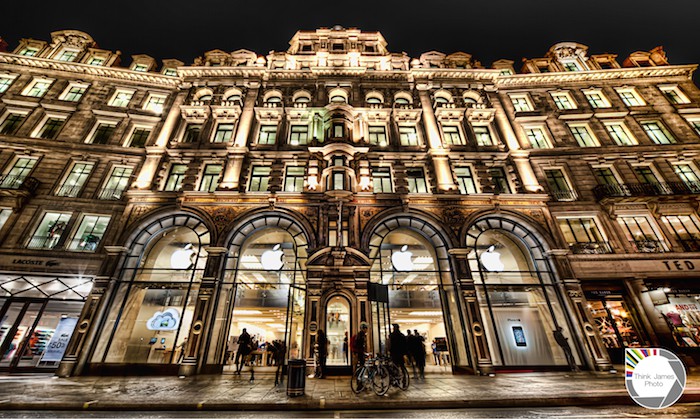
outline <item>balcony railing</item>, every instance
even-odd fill
[[[64,185],[59,188],[56,193],[56,196],[67,197],[77,197],[79,194],[82,188],[82,186],[68,185]]]
[[[655,240],[635,240],[630,242],[637,253],[662,253],[666,251],[662,241]]]
[[[101,238],[93,235],[89,235],[86,237],[81,238],[77,238],[70,240],[67,244],[67,250],[76,251],[94,252],[99,244]]]
[[[570,248],[574,254],[607,254],[612,253],[612,249],[608,242],[589,242],[585,243],[570,243]]]
[[[551,191],[550,192],[551,196],[557,201],[573,201],[577,199],[577,195],[575,191],[569,190],[553,190]]]
[[[677,241],[681,244],[685,252],[700,252],[700,239],[682,239]]]
[[[56,235],[52,236],[33,236],[27,245],[27,249],[52,249],[56,248],[60,240],[60,235]]]
[[[17,176],[12,176],[6,175],[4,176],[0,176],[0,189],[11,190],[16,190],[25,191],[33,194],[39,186],[39,181],[35,178],[31,177]]]
[[[689,195],[700,194],[700,183],[690,182],[672,182],[668,183],[632,183],[608,185],[599,185],[592,189],[598,201],[605,198],[626,197],[657,196],[666,195]]]
[[[122,189],[102,188],[98,193],[98,199],[103,200],[120,200],[124,194],[124,190]]]

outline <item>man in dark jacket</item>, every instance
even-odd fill
[[[368,325],[363,322],[360,326],[360,330],[357,334],[352,337],[351,342],[351,350],[353,354],[354,361],[354,368],[364,365],[365,359],[365,354],[367,350],[367,335]]]
[[[426,352],[424,343],[425,339],[422,335],[419,334],[418,330],[414,329],[413,346],[413,358],[416,365],[419,371],[420,379],[424,380],[424,375],[426,360]]]
[[[247,332],[246,328],[243,328],[241,334],[238,339],[238,348],[236,358],[236,363],[237,367],[236,374],[240,375],[242,368],[246,361],[247,356],[251,353],[251,342],[252,344],[251,336]]]
[[[553,333],[555,340],[563,350],[565,354],[567,362],[569,366],[572,371],[579,371],[578,365],[577,366],[567,339],[562,333],[563,329],[561,327],[557,327],[557,329]]]
[[[404,366],[404,357],[407,353],[407,343],[406,336],[401,333],[400,329],[398,324],[393,324],[393,330],[389,336],[389,343],[388,347],[392,361],[400,368]]]

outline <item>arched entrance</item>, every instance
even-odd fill
[[[427,370],[451,370],[455,367],[470,367],[470,362],[459,293],[451,274],[447,240],[443,234],[429,223],[419,218],[407,215],[385,220],[376,227],[370,239],[371,281],[388,286],[389,300],[389,324],[398,323],[402,332],[418,333],[423,339],[427,355]],[[389,330],[382,330],[379,334],[386,335]]]
[[[473,276],[494,366],[520,368],[568,366],[565,353],[555,340],[553,332],[559,327],[563,329],[562,333],[569,341],[577,364],[582,364],[576,342],[572,337],[571,328],[561,295],[555,284],[556,276],[545,253],[546,242],[532,230],[518,222],[504,217],[492,216],[477,221],[467,230],[468,263]]]
[[[122,260],[117,287],[110,302],[107,316],[101,328],[101,334],[90,362],[99,370],[111,370],[134,373],[154,372],[175,373],[184,355],[186,340],[190,331],[195,303],[207,258],[206,248],[211,240],[207,226],[196,216],[189,214],[173,214],[156,220],[140,229],[130,244],[128,253]]]
[[[349,365],[350,360],[349,351],[350,328],[351,322],[351,306],[349,301],[344,296],[336,295],[330,298],[326,301],[325,320],[325,332],[328,338],[329,344],[328,350],[327,365]]]
[[[291,219],[281,215],[270,214],[257,217],[244,223],[234,234],[228,247],[229,251],[225,264],[222,294],[226,299],[224,316],[229,320],[225,328],[224,349],[219,352],[223,354],[224,371],[233,371],[238,345],[238,338],[244,327],[254,340],[253,365],[257,367],[274,367],[272,348],[276,341],[283,342],[287,351],[286,359],[303,357],[304,319],[306,301],[306,266],[308,243],[304,231]]]

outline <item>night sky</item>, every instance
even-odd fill
[[[14,48],[20,38],[30,37],[49,41],[52,30],[75,29],[89,33],[103,49],[122,51],[122,65],[128,65],[132,54],[149,54],[157,59],[176,58],[189,64],[204,51],[217,48],[229,51],[244,48],[266,55],[271,50],[287,50],[289,40],[298,29],[310,30],[337,24],[369,31],[379,30],[384,36],[391,52],[406,51],[412,58],[432,49],[447,53],[462,51],[469,53],[486,66],[500,58],[514,59],[518,71],[522,57],[542,57],[552,44],[562,41],[575,41],[590,46],[589,53],[616,53],[620,62],[631,52],[663,45],[672,64],[700,63],[700,0],[503,0],[497,1],[439,0],[307,1],[289,0],[282,2],[251,0],[242,2],[216,0],[172,1],[154,0],[104,2],[99,1],[69,0],[40,3],[19,0],[4,3],[0,35]]]

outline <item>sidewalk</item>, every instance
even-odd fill
[[[216,375],[191,377],[182,379],[175,377],[78,377],[63,379],[46,376],[0,376],[0,410],[266,410],[310,410],[462,408],[504,407],[544,407],[574,405],[634,405],[625,390],[623,374],[591,373],[549,373],[498,374],[494,377],[439,375],[429,375],[424,382],[412,381],[409,389],[405,392],[392,388],[386,396],[378,397],[369,391],[356,396],[350,389],[348,377],[333,377],[323,380],[306,378],[306,396],[291,398],[286,397],[286,379],[283,387],[274,387],[274,377],[259,375],[252,385],[246,376]],[[700,402],[700,374],[689,375],[681,403]]]

